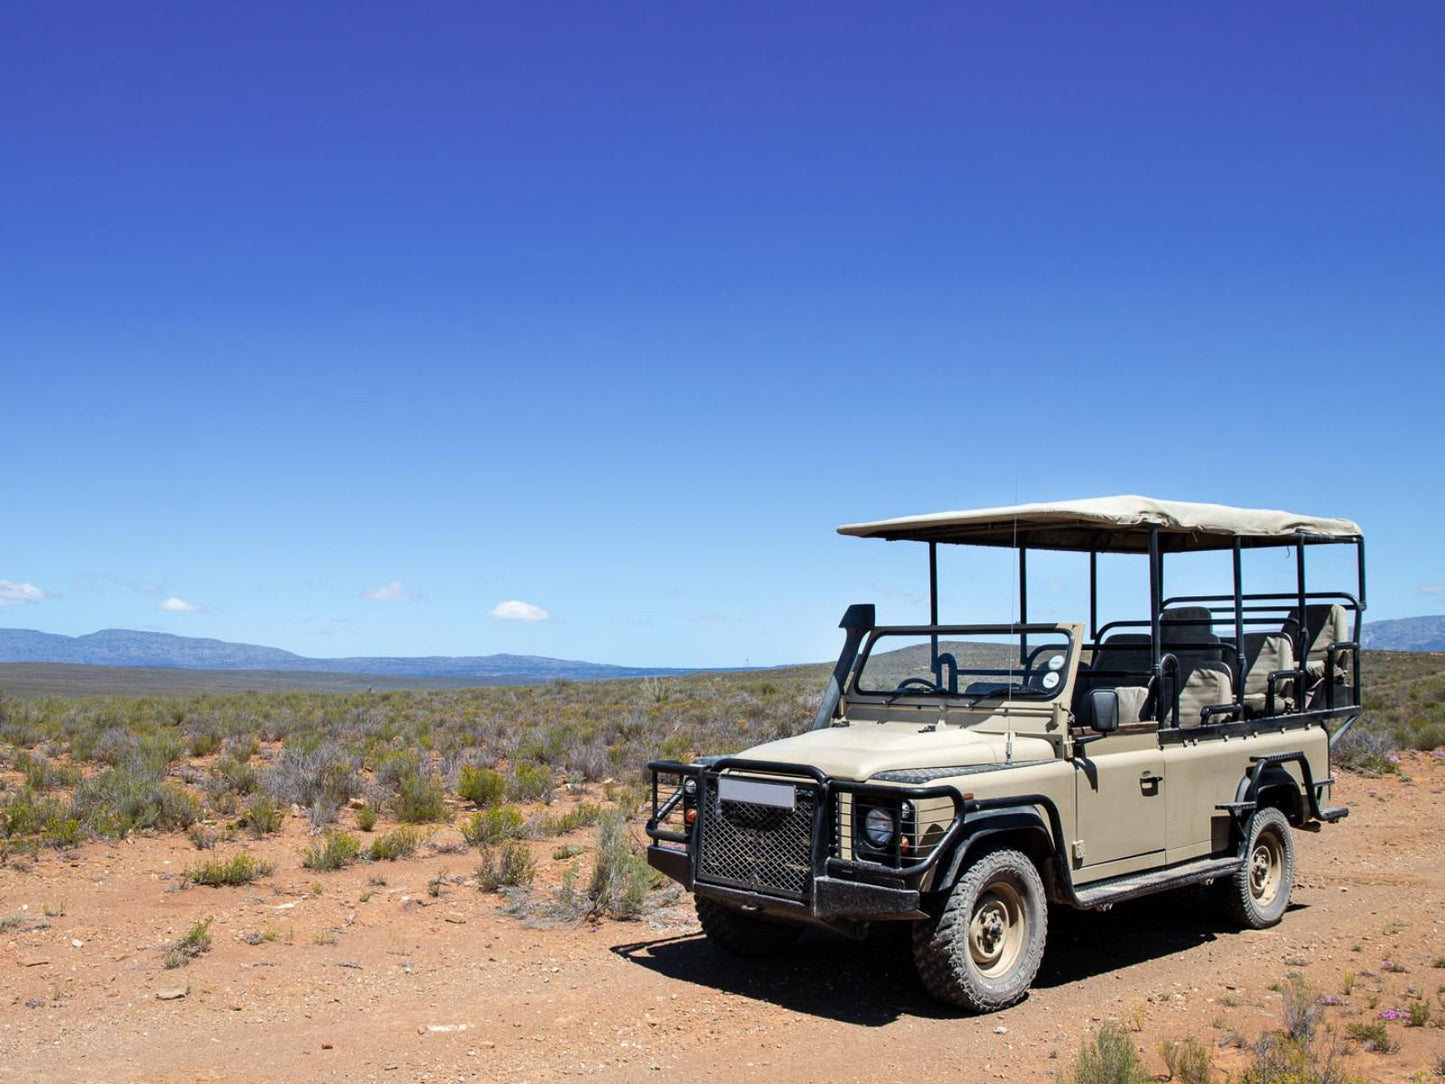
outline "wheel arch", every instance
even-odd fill
[[[1050,897],[1054,895],[1056,874],[1054,868],[1057,851],[1047,823],[1034,808],[1019,808],[984,812],[974,815],[969,832],[940,860],[939,871],[931,887],[932,892],[947,892],[953,888],[969,861],[988,851],[1007,848],[1017,850],[1026,855],[1038,870]]]
[[[1306,802],[1301,790],[1302,784],[1281,765],[1270,765],[1261,773],[1257,789],[1253,798],[1257,808],[1278,808],[1292,826],[1300,826],[1306,819]],[[1236,791],[1235,803],[1242,803],[1249,800],[1250,779],[1247,775],[1241,779]]]

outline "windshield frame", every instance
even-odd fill
[[[1023,701],[1030,704],[1045,705],[1057,701],[1073,685],[1070,679],[1079,649],[1078,629],[1074,625],[1055,623],[1027,623],[1029,624],[880,626],[872,629],[859,653],[848,682],[848,696],[863,701],[890,704],[903,699],[913,698],[936,702],[942,701],[970,706],[986,701],[996,702]],[[1064,639],[1064,662],[1058,669],[1061,679],[1057,689],[1008,688],[979,693],[910,687],[904,690],[876,690],[858,686],[875,648],[881,641],[903,637],[932,638],[935,642],[944,637],[956,639],[962,636],[1018,636],[1020,648],[1027,648],[1027,638],[1030,633],[1061,635]]]

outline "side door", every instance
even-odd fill
[[[1258,738],[1251,736],[1227,736],[1222,725],[1170,731],[1166,736],[1163,747],[1166,769],[1171,781],[1167,801],[1167,859],[1171,863],[1222,852],[1228,848],[1231,820],[1228,813],[1217,808],[1219,804],[1234,801],[1237,786],[1250,769],[1249,754],[1261,752]]]
[[[1155,723],[1128,723],[1117,732],[1083,746],[1074,762],[1078,828],[1071,855],[1074,870],[1088,874],[1075,880],[1089,880],[1164,865],[1167,834],[1166,763]]]

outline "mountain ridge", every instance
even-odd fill
[[[478,656],[357,656],[341,658],[315,658],[272,647],[165,633],[109,628],[75,637],[28,629],[0,628],[0,663],[58,663],[163,669],[301,671],[316,673],[357,673],[401,676],[533,680],[615,678],[691,673],[683,668],[637,667],[504,653]]]
[[[1361,634],[1362,647],[1377,650],[1422,652],[1445,652],[1445,615],[1424,616],[1371,622],[1363,626]]]

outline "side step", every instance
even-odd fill
[[[1319,812],[1320,819],[1330,823],[1334,823],[1349,815],[1349,811],[1348,807],[1341,806],[1339,807],[1330,807],[1322,808]]]
[[[1075,905],[1082,908],[1098,908],[1111,906],[1116,903],[1157,892],[1198,883],[1232,875],[1242,864],[1238,857],[1197,859],[1180,865],[1127,875],[1089,884],[1075,890]]]

